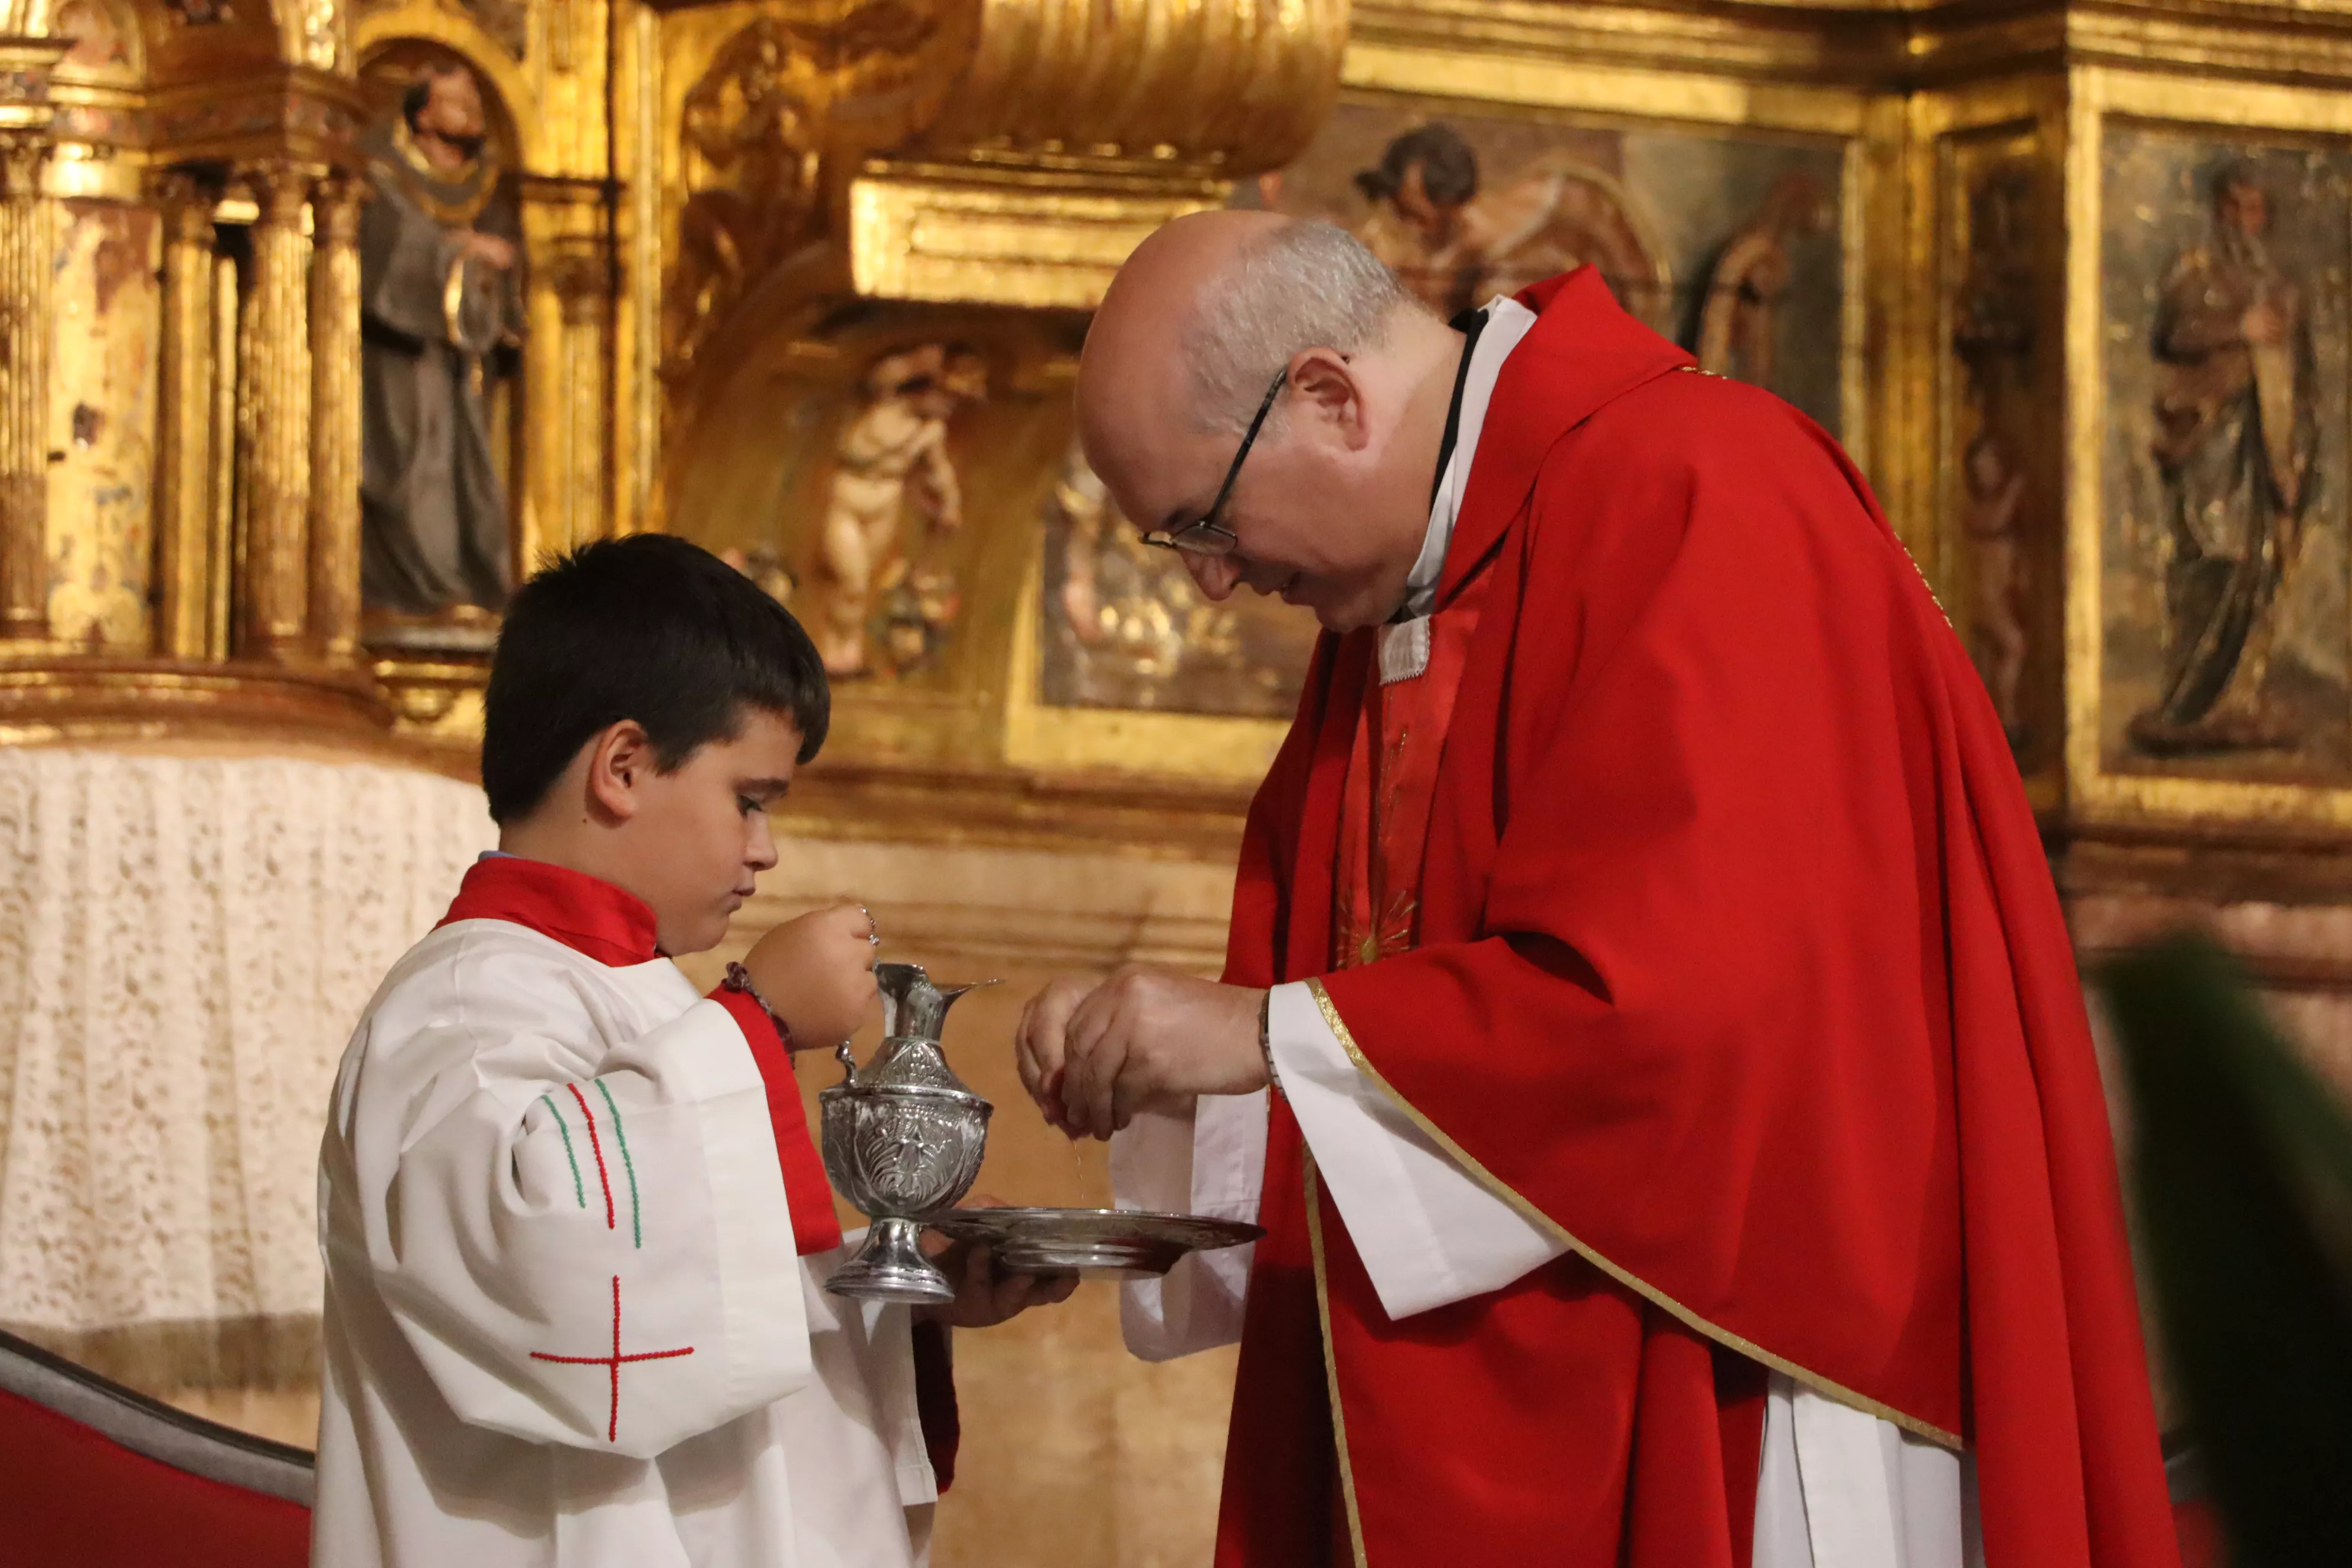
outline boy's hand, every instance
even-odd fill
[[[856,903],[844,903],[811,911],[774,927],[755,943],[744,960],[753,985],[786,1025],[796,1048],[828,1048],[854,1035],[876,1000],[874,927],[866,911]]]
[[[1079,1282],[1076,1274],[1046,1275],[1013,1274],[998,1275],[991,1251],[984,1244],[959,1241],[934,1259],[957,1288],[954,1300],[918,1310],[919,1321],[939,1321],[957,1328],[987,1328],[1005,1322],[1029,1308],[1067,1300]]]

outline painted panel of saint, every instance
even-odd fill
[[[1040,697],[1047,705],[1262,718],[1289,718],[1318,628],[1311,616],[1276,600],[1244,592],[1219,605],[1200,595],[1179,553],[1147,546],[1074,445],[1046,506]]]
[[[472,630],[485,636],[490,616],[504,605],[513,578],[509,407],[523,328],[520,221],[506,175],[508,153],[492,135],[492,110],[478,75],[456,55],[441,50],[378,62],[371,77],[395,77],[397,109],[369,133],[365,145],[374,195],[362,211],[361,231],[363,360],[362,595],[369,643],[377,646],[435,646]]]
[[[2347,724],[2346,498],[2342,434],[2346,419],[2347,228],[2352,228],[2352,155],[2341,150],[2230,145],[2121,126],[2105,138],[2103,271],[2106,383],[2104,745],[2110,765],[2254,778],[2340,780],[2352,767],[2352,724]]]
[[[1716,134],[1555,123],[1528,116],[1433,105],[1343,102],[1299,160],[1244,193],[1244,202],[1335,222],[1354,231],[1433,308],[1446,315],[1583,264],[1596,265],[1623,307],[1693,351],[1704,368],[1770,387],[1835,433],[1841,428],[1843,339],[1839,193],[1843,154],[1838,145],[1746,132]]]

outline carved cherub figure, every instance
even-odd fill
[[[867,633],[877,594],[919,575],[925,583],[918,597],[933,608],[954,604],[953,584],[935,570],[903,575],[899,531],[909,505],[928,521],[934,535],[953,532],[962,522],[961,486],[946,446],[949,422],[961,408],[986,398],[987,366],[977,353],[961,346],[935,342],[884,356],[869,370],[863,386],[864,404],[836,441],[823,529],[823,558],[830,590],[817,640],[827,668],[834,676],[856,676],[867,670]]]

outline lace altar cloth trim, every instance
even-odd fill
[[[47,1337],[224,1320],[316,1319],[322,1284],[315,1229],[315,1161],[335,1068],[358,1016],[390,963],[441,916],[467,865],[495,839],[478,789],[434,775],[383,766],[259,758],[182,758],[86,751],[0,750],[0,1321]]]

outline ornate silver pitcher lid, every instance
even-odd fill
[[[952,1002],[978,985],[941,987],[934,984],[921,965],[882,962],[874,970],[884,1007],[885,1039],[872,1061],[863,1070],[855,1068],[845,1047],[839,1054],[848,1075],[845,1082],[862,1088],[915,1087],[971,1092],[946,1063],[940,1043],[945,1017]]]

